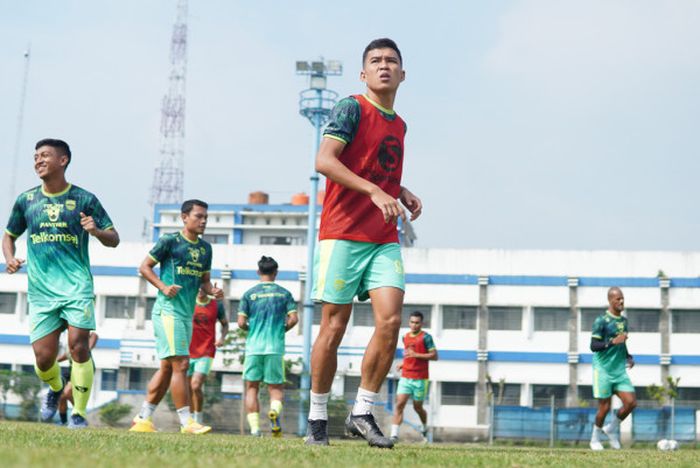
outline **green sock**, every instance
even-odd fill
[[[74,401],[73,414],[78,414],[85,417],[87,404],[90,397],[94,375],[94,366],[91,356],[88,361],[81,363],[73,362],[71,374],[72,392]]]
[[[41,371],[35,364],[35,371],[37,375],[41,380],[49,385],[52,391],[56,392],[61,390],[63,387],[63,383],[61,377],[60,368],[57,362],[54,362],[51,368],[46,371]]]
[[[283,406],[282,402],[279,400],[272,400],[270,403],[270,409],[275,412],[279,415],[281,415]]]
[[[258,433],[259,431],[259,414],[260,413],[257,412],[253,413],[248,413],[247,418],[250,428],[251,433]]]

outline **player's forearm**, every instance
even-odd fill
[[[15,258],[16,247],[15,242],[15,238],[11,236],[7,233],[4,233],[2,243],[2,250],[6,263]]]
[[[166,286],[155,273],[150,265],[142,264],[139,269],[139,273],[152,285],[160,291],[162,291]]]
[[[599,352],[604,350],[608,348],[614,344],[610,343],[606,343],[601,339],[591,338],[590,348],[592,352]]]
[[[374,191],[379,190],[379,187],[367,180],[357,175],[349,169],[333,155],[320,151],[316,160],[316,170],[334,182],[352,190],[359,192],[365,195],[370,196]]]
[[[227,336],[229,332],[229,322],[227,321],[223,322],[221,322],[222,326],[221,327],[221,340],[224,341],[225,341]]]
[[[298,322],[298,318],[295,313],[295,315],[291,316],[288,317],[286,324],[286,331],[288,331],[292,329]]]
[[[120,241],[119,234],[115,229],[101,230],[98,229],[94,235],[100,242],[104,246],[113,248],[118,246]]]

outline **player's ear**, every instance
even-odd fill
[[[401,73],[401,77],[400,81],[403,82],[405,79],[405,70],[402,70]]]
[[[362,82],[366,82],[366,74],[364,70],[364,69],[360,71],[360,79]]]

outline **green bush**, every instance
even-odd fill
[[[119,421],[127,415],[131,413],[132,410],[132,406],[127,404],[121,404],[115,401],[102,406],[99,412],[99,416],[102,423],[111,427],[114,427],[118,425]]]

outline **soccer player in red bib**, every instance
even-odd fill
[[[391,441],[398,442],[399,428],[403,420],[403,411],[410,397],[413,401],[413,406],[421,421],[420,433],[427,442],[427,414],[422,405],[428,390],[429,368],[429,361],[438,359],[438,354],[431,335],[422,330],[423,320],[423,314],[416,310],[409,316],[409,323],[410,331],[403,337],[404,351],[404,358],[402,363],[398,365],[398,370],[402,372],[397,390],[396,407],[392,422]]]
[[[316,159],[316,169],[327,177],[326,192],[320,225],[319,242],[314,269],[313,300],[323,303],[320,331],[314,344],[311,361],[312,387],[306,443],[312,445],[328,445],[327,426],[327,401],[337,366],[337,350],[351,314],[353,298],[357,296],[361,300],[371,299],[375,323],[375,331],[366,349],[361,370],[361,381],[355,404],[345,423],[348,432],[366,439],[370,446],[393,448],[391,440],[383,435],[372,414],[372,408],[382,384],[391,366],[398,339],[405,284],[397,227],[398,218],[406,222],[406,213],[399,201],[410,211],[412,221],[422,213],[422,201],[401,184],[406,125],[393,109],[398,87],[405,77],[401,54],[394,41],[385,38],[372,41],[364,50],[360,78],[367,86],[366,93],[342,99],[334,108]]]
[[[210,372],[217,348],[224,345],[229,328],[229,322],[222,302],[211,297],[200,287],[196,300],[193,318],[193,331],[189,350],[190,354],[188,375],[192,397],[193,420],[202,425],[203,391],[204,381]],[[220,337],[216,340],[216,326],[217,320],[221,325]]]

